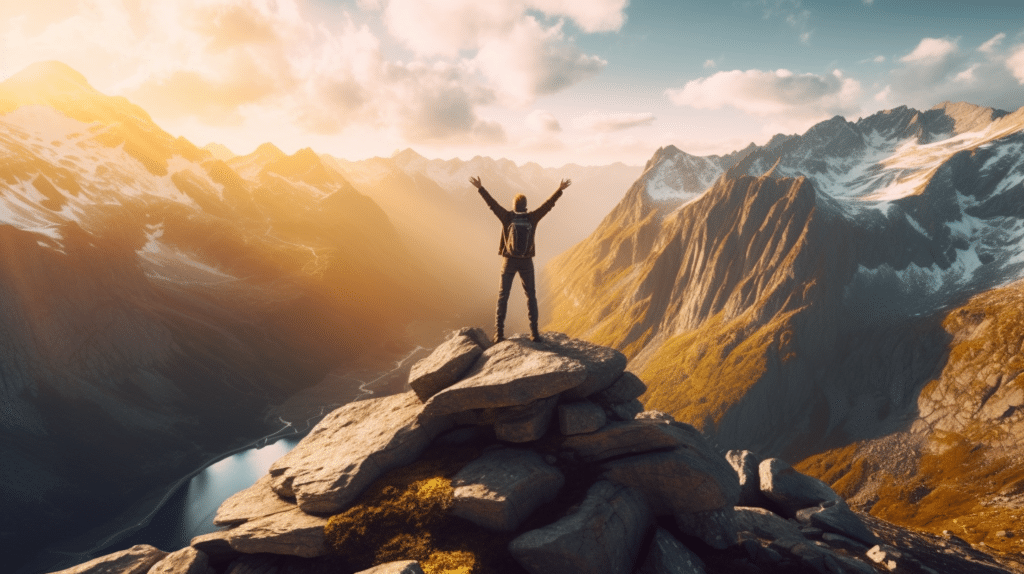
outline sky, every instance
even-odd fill
[[[1024,104],[1024,5],[1021,1],[871,0],[750,0],[703,2],[684,0],[45,0],[4,0],[0,5],[0,80],[37,61],[60,60],[82,73],[97,90],[139,103],[162,128],[201,146],[215,141],[242,155],[269,141],[289,153],[305,147],[354,161],[410,148],[429,158],[502,157],[554,167],[562,165],[644,164],[660,146],[673,145],[695,155],[725,154],[780,133],[801,133],[815,123],[839,115],[851,120],[902,105],[924,110],[948,99],[1014,111]]]

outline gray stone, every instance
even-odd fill
[[[191,545],[198,548],[202,548],[217,539],[226,541],[233,551],[246,554],[267,553],[311,558],[324,555],[327,551],[324,533],[324,528],[327,522],[326,518],[308,515],[296,508],[290,511],[247,522],[227,530],[220,531],[194,538]]]
[[[760,484],[759,465],[761,461],[752,452],[745,450],[731,450],[726,453],[726,458],[738,475],[740,486],[740,494],[739,505],[751,507],[756,506],[764,507],[769,501],[761,491]]]
[[[326,514],[342,511],[374,480],[390,470],[412,463],[436,436],[451,427],[448,417],[421,417],[424,406],[412,391],[401,394],[351,403],[330,413],[291,451],[271,466],[272,488],[281,496],[294,496],[299,506],[304,512]]]
[[[706,442],[700,434],[692,427],[688,428],[677,426],[682,423],[669,424],[655,420],[638,420],[623,422],[611,422],[596,432],[566,437],[562,446],[575,452],[584,460],[593,462],[628,454],[636,454],[679,447],[685,445],[693,445]]]
[[[472,339],[485,350],[493,345],[493,341],[486,333],[483,329],[476,327],[465,327],[458,330],[453,336],[467,336]]]
[[[868,564],[860,560],[845,556],[841,554],[834,554],[833,557],[839,562],[843,569],[840,574],[877,574],[877,570]]]
[[[560,404],[558,410],[559,430],[565,436],[594,432],[604,426],[607,421],[607,417],[602,407],[590,401],[585,400],[575,402]]]
[[[634,400],[624,403],[615,403],[607,405],[606,408],[610,418],[622,421],[628,421],[632,420],[638,415],[644,411],[644,405],[638,400]]]
[[[426,401],[433,395],[457,382],[475,362],[485,349],[468,335],[456,335],[435,348],[431,354],[417,362],[412,366],[409,377],[409,385],[422,401]]]
[[[605,477],[615,483],[636,488],[644,494],[652,510],[659,514],[679,514],[715,510],[735,505],[739,492],[738,482],[731,468],[721,457],[709,457],[707,453],[683,446],[667,452],[649,453],[606,462],[602,465]]]
[[[208,556],[203,552],[191,547],[186,547],[168,555],[150,569],[147,574],[207,574],[210,568]]]
[[[840,574],[842,570],[836,554],[829,549],[821,547],[801,537],[799,538],[781,538],[772,542],[769,547],[777,550],[782,554],[798,561],[806,567],[813,569],[822,574]]]
[[[167,553],[149,545],[141,544],[122,551],[103,556],[52,574],[145,574],[157,563],[167,556]]]
[[[759,466],[760,487],[763,494],[770,500],[791,516],[801,509],[816,506],[826,501],[841,501],[840,497],[826,484],[819,479],[799,473],[783,460],[775,458],[763,460]]]
[[[369,569],[358,572],[357,574],[424,574],[422,569],[417,561],[395,561],[375,566]]]
[[[864,544],[843,535],[830,532],[824,532],[821,536],[822,540],[834,548],[838,548],[852,552],[859,553],[865,552],[868,548]]]
[[[226,569],[224,574],[282,574],[279,565],[279,557],[272,555],[244,555],[238,557],[230,563]]]
[[[550,426],[559,397],[554,396],[534,401],[516,418],[511,418],[506,415],[501,417],[494,425],[495,436],[498,440],[515,443],[523,443],[537,440],[544,436]]]
[[[591,396],[590,399],[600,404],[605,404],[628,403],[640,397],[647,389],[646,384],[634,374],[628,371],[622,373],[609,387]]]
[[[799,539],[803,537],[798,527],[789,521],[765,509],[756,507],[735,507],[734,512],[734,518],[737,530],[741,532],[749,532],[760,538],[772,541],[785,538]]]
[[[661,528],[656,528],[654,537],[644,562],[635,574],[705,574],[706,570],[700,558],[665,530]]]
[[[424,407],[424,414],[431,416],[451,414],[478,409],[524,405],[540,399],[557,395],[584,382],[587,377],[587,370],[580,362],[543,349],[542,344],[523,339],[506,339],[485,351],[462,380],[432,396]]]
[[[678,514],[675,518],[676,524],[682,533],[698,538],[713,548],[723,550],[736,544],[738,540],[738,533],[734,507],[727,507],[721,509],[709,511]]]
[[[615,349],[597,345],[578,339],[571,338],[561,333],[547,331],[544,335],[544,346],[548,349],[575,360],[585,366],[586,378],[581,384],[565,391],[563,395],[566,400],[578,400],[608,388],[622,375],[627,363],[625,355]]]
[[[629,574],[633,568],[641,542],[652,518],[642,494],[631,488],[615,485],[606,481],[599,481],[590,488],[585,499],[574,512],[545,527],[524,533],[510,542],[509,551],[521,566],[532,574]]]
[[[271,489],[272,478],[269,474],[262,477],[252,486],[236,493],[223,502],[218,509],[213,521],[216,526],[228,526],[237,524],[290,510],[295,507],[295,503],[283,499]]]
[[[565,479],[561,472],[548,464],[536,452],[518,449],[501,449],[488,452],[465,466],[453,477],[454,503],[451,513],[483,527],[497,531],[514,531],[536,508],[554,499],[564,484]]]
[[[879,539],[867,527],[864,523],[848,506],[843,500],[830,500],[822,502],[819,506],[798,510],[795,517],[799,521],[832,532],[847,536],[863,543],[868,547],[879,543]]]

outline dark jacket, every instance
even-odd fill
[[[498,218],[501,222],[503,227],[502,235],[499,239],[499,255],[505,256],[509,256],[505,249],[504,238],[512,222],[516,215],[516,212],[508,210],[503,207],[481,186],[478,191],[491,210]],[[551,210],[559,197],[563,194],[563,190],[558,190],[536,210],[528,212],[527,215],[533,225],[535,234],[538,222]],[[531,241],[527,257],[535,257],[535,243]]]

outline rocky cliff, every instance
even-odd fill
[[[64,571],[60,574],[111,572],[210,574],[357,572],[364,574],[481,573],[679,574],[755,572],[862,573],[889,571],[928,574],[936,572],[994,573],[1014,571],[953,535],[942,537],[915,534],[851,510],[830,487],[775,458],[760,459],[749,451],[722,452],[698,430],[658,411],[645,411],[637,400],[646,386],[626,369],[624,354],[550,331],[539,344],[517,337],[490,346],[480,329],[463,329],[414,366],[406,393],[352,403],[331,413],[291,452],[278,460],[257,484],[225,501],[214,520],[225,529],[194,539],[190,547],[170,553],[140,545]]]

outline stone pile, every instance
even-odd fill
[[[626,369],[626,358],[618,351],[548,332],[543,343],[517,337],[492,345],[480,329],[462,329],[412,368],[407,393],[352,403],[330,413],[292,451],[273,464],[266,476],[222,504],[213,522],[225,529],[195,538],[190,547],[170,554],[143,545],[69,569],[64,573],[122,572],[160,574],[293,574],[317,571],[316,560],[330,555],[324,532],[329,516],[345,510],[376,478],[415,461],[432,444],[457,442],[482,427],[493,430],[493,444],[455,475],[452,514],[466,521],[467,527],[513,534],[507,552],[529,574],[691,574],[728,571],[771,572],[871,573],[895,566],[894,555],[830,487],[776,459],[760,460],[747,450],[721,454],[694,428],[658,411],[644,411],[638,399],[647,387]],[[523,524],[535,511],[559,497],[567,480],[559,465],[567,460],[594,470],[582,501],[548,525],[522,531]],[[420,564],[410,561],[381,564],[361,574],[421,573]],[[556,455],[533,447],[541,438],[558,445]]]

